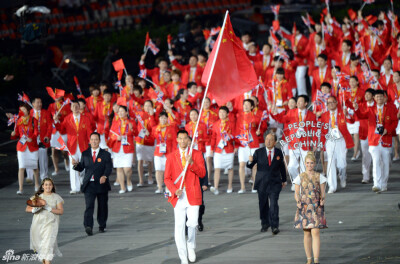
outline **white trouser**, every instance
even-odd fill
[[[364,140],[360,140],[360,142],[362,153],[362,168],[363,180],[369,181],[370,177],[370,170],[372,159],[371,155],[369,151],[368,139]]]
[[[297,95],[307,95],[306,82],[306,80],[307,66],[298,66],[296,70],[295,76],[296,80],[297,88]]]
[[[386,147],[382,147],[381,143],[380,142],[378,146],[369,146],[369,151],[371,155],[373,164],[373,176],[374,186],[380,188],[380,189],[385,188],[387,188],[387,184],[389,175],[390,155],[390,148]]]
[[[69,160],[70,172],[69,170],[70,176],[70,181],[71,191],[79,192],[80,190],[81,184],[80,175],[81,173],[73,169],[72,159],[73,157],[76,161],[80,161],[82,155],[78,144],[76,151],[74,155],[70,156],[69,155]],[[81,172],[84,173],[84,172],[85,171]]]
[[[291,177],[292,183],[299,174],[299,167],[300,169],[300,173],[304,172],[305,170],[305,160],[304,160],[307,153],[308,152],[301,149],[289,149],[289,158],[288,171]]]
[[[179,256],[182,261],[187,262],[187,248],[194,249],[196,248],[196,228],[198,224],[199,206],[193,206],[189,204],[186,193],[186,190],[184,189],[181,196],[178,201],[174,209],[175,227],[175,240]],[[188,238],[187,243],[185,237],[185,223],[188,228]],[[188,220],[186,222],[186,216]]]
[[[327,162],[327,175],[329,190],[335,192],[337,188],[337,169],[339,173],[339,177],[341,182],[346,182],[346,168],[347,164],[346,159],[347,150],[345,141],[343,137],[339,138],[341,139],[335,140],[327,140],[326,144]]]
[[[39,159],[40,179],[42,180],[47,177],[48,177],[48,161],[47,148],[39,148],[38,155]],[[27,178],[33,180],[33,171],[32,169],[28,169],[26,170],[27,174]]]

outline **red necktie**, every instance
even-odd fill
[[[96,156],[96,151],[93,151],[93,157],[92,155],[93,161],[95,164]]]
[[[271,165],[271,151],[268,151],[268,161],[270,167]]]

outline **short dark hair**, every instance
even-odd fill
[[[177,132],[177,136],[178,138],[179,134],[186,134],[189,138],[189,135],[187,131],[182,129]]]
[[[133,90],[134,91],[135,90],[139,91],[140,94],[142,94],[143,90],[141,86],[137,85],[134,85]]]
[[[222,110],[226,111],[227,114],[229,114],[229,110],[228,107],[224,106],[221,106],[219,109],[219,111]]]
[[[326,54],[321,53],[321,54],[318,55],[317,58],[320,58],[325,60],[326,62],[327,60],[328,59]]]
[[[330,83],[328,82],[324,82],[319,86],[322,88],[324,86],[329,88],[330,90],[332,88]]]
[[[352,41],[347,39],[343,40],[343,43],[345,43],[350,47],[352,47]]]
[[[296,101],[300,98],[304,98],[305,102],[308,103],[309,103],[309,97],[306,95],[299,95],[298,97],[297,95],[297,100]]]
[[[78,98],[76,101],[79,103],[84,103],[86,105],[87,104],[85,99],[81,98]]]
[[[244,100],[243,101],[243,105],[247,102],[249,102],[254,109],[255,106],[254,101],[250,99],[246,99]]]
[[[168,115],[166,111],[164,110],[161,112],[160,113],[158,117],[161,118],[159,117],[164,116],[168,118]]]
[[[103,95],[108,94],[112,95],[113,93],[114,92],[110,89],[108,88],[103,91]]]
[[[199,113],[200,112],[196,109],[195,108],[191,109],[189,113],[191,113],[193,111],[197,113],[198,115]]]
[[[272,132],[270,132],[266,134],[264,139],[269,135],[273,135],[274,136],[274,140],[277,141],[277,137],[276,133]]]
[[[374,96],[375,92],[375,90],[371,88],[369,88],[364,92],[367,93],[371,93],[372,96]]]
[[[90,134],[90,138],[92,135],[97,135],[100,141],[101,138],[99,133],[97,132],[93,132]]]
[[[349,77],[357,81],[358,83],[359,81],[359,80],[357,76],[353,75]]]
[[[335,68],[337,72],[341,72],[341,68],[338,66],[334,66],[334,68]]]
[[[375,90],[374,95],[374,96],[377,95],[384,95],[384,90]]]
[[[197,85],[196,82],[189,82],[187,85],[187,89],[190,89],[193,85]]]
[[[281,67],[276,70],[276,74],[280,74],[285,75],[285,72],[283,68]]]
[[[355,54],[356,53],[351,53],[350,58],[351,61],[355,61],[360,59],[360,56]]]

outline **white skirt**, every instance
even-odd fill
[[[124,153],[123,148],[122,144],[119,152],[113,152],[113,167],[116,168],[130,168],[132,167],[133,157],[133,153]]]
[[[25,150],[26,151],[20,152],[22,151],[17,151],[17,154],[19,169],[23,168],[26,169],[37,169],[38,167],[38,162],[39,156],[38,151],[30,152],[27,146]]]
[[[57,130],[56,133],[51,135],[50,143],[51,147],[58,148],[62,147],[61,146],[59,142],[58,141],[59,137],[61,136],[65,143],[66,145],[67,143],[67,134],[61,135],[60,134]]]
[[[399,122],[396,128],[396,134],[399,135],[400,135],[400,122]]]
[[[212,149],[211,151],[211,146],[206,146],[206,151],[205,155],[206,159],[208,157],[213,157],[213,153],[211,153]]]
[[[347,128],[350,134],[358,134],[359,132],[360,122],[358,121],[357,120],[354,124],[346,123],[347,124]]]
[[[243,147],[239,147],[238,152],[238,158],[239,162],[247,162],[249,160],[249,156],[254,154],[255,150],[257,150],[257,148]]]
[[[217,169],[232,169],[234,164],[234,153],[226,153],[224,149],[222,153],[219,153],[215,152],[214,157],[214,168]]]
[[[108,149],[109,148],[106,143],[105,134],[101,134],[100,137],[100,145],[99,143],[100,148],[104,149]]]
[[[166,156],[164,155],[160,157],[158,156],[154,156],[154,162],[155,170],[158,171],[165,171],[166,160]]]
[[[136,143],[136,153],[138,162],[140,160],[152,162],[154,158],[154,156],[155,146],[149,146]]]

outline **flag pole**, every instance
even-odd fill
[[[189,154],[193,153],[192,152],[195,139],[198,128],[200,118],[203,110],[205,99],[207,97],[207,93],[212,75],[215,65],[219,50],[221,41],[223,36],[225,27],[226,21],[229,11],[227,10],[225,14],[224,22],[219,34],[220,34],[216,48],[215,56],[214,56],[212,64],[208,78],[207,83],[202,102],[201,107],[199,113],[198,122],[196,122],[196,125],[195,130],[193,134],[193,138],[191,143],[190,150]],[[187,162],[183,171],[183,176],[179,189],[182,189],[183,184],[185,177],[186,171],[188,167],[188,163]]]

